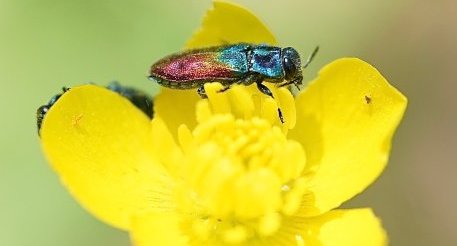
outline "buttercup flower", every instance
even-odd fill
[[[377,178],[387,163],[391,139],[406,107],[406,98],[388,83],[374,67],[356,58],[343,58],[326,65],[314,80],[294,98],[287,89],[268,84],[276,99],[265,96],[254,87],[235,86],[223,93],[216,92],[223,87],[217,83],[205,84],[208,99],[200,99],[195,90],[185,91],[165,89],[155,98],[154,117],[152,121],[125,98],[104,88],[93,85],[77,86],[65,93],[46,115],[41,128],[41,141],[47,158],[73,196],[96,217],[113,226],[130,232],[134,244],[138,246],[169,245],[387,245],[387,237],[378,220],[369,209],[335,209],[343,202],[358,194]],[[188,43],[187,48],[242,42],[276,44],[274,37],[256,17],[241,7],[224,2],[216,2],[205,18],[202,27]],[[285,123],[279,122],[277,107],[283,111]]]

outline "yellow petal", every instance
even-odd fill
[[[296,217],[290,217],[285,220],[278,232],[266,238],[259,237],[254,240],[235,245],[292,245],[315,246],[382,246],[387,245],[387,236],[379,220],[370,209],[351,209],[349,210],[334,210],[319,216],[310,218]],[[221,225],[215,225],[205,219],[198,219],[173,212],[164,212],[160,213],[152,213],[140,214],[134,217],[130,234],[135,246],[176,245],[227,245],[223,243],[229,241],[236,243],[247,235],[243,230],[243,226],[235,226],[227,231],[223,240],[220,239],[221,234],[216,232]],[[279,219],[273,216],[272,218],[265,218],[273,224],[265,226],[276,227]]]
[[[215,1],[213,9],[209,10],[206,15],[200,28],[187,43],[186,48],[188,49],[233,43],[245,42],[250,43],[258,43],[275,44],[276,41],[272,34],[267,28],[254,14],[242,7],[228,2],[220,1]],[[194,128],[196,124],[195,115],[195,107],[196,103],[200,98],[195,89],[187,90],[180,90],[163,88],[160,94],[155,98],[154,103],[155,107],[154,112],[162,118],[176,139],[176,134],[178,126],[185,123],[190,129]]]
[[[163,212],[161,213],[152,213],[142,214],[135,216],[132,222],[131,238],[135,246],[155,246],[159,245],[168,246],[175,246],[188,245],[186,236],[181,233],[182,229],[180,225],[180,217],[177,213],[169,212]]]
[[[252,43],[276,44],[276,40],[272,34],[262,22],[252,13],[248,10],[242,7],[232,3],[223,1],[213,1],[214,8],[208,11],[203,21],[202,27],[198,30],[188,42],[186,46],[188,48],[194,48],[212,46],[230,43],[237,43],[241,42]]]
[[[155,115],[159,116],[165,122],[167,127],[172,134],[176,141],[177,138],[177,129],[181,124],[185,124],[192,128],[196,126],[195,106],[197,101],[200,99],[199,95],[197,93],[197,89],[193,90],[182,90],[174,89],[162,88],[160,93],[154,99],[154,111]]]
[[[97,217],[109,224],[124,229],[130,228],[130,215],[138,210],[167,207],[168,193],[164,187],[169,187],[167,176],[163,167],[158,164],[153,156],[151,132],[151,123],[145,115],[126,99],[104,88],[91,85],[87,85],[73,88],[64,94],[49,111],[44,120],[41,131],[41,139],[44,151],[50,163],[59,175],[62,181],[81,204]]]
[[[151,136],[153,144],[153,148],[154,156],[159,160],[161,164],[165,166],[167,170],[171,175],[175,175],[181,167],[182,154],[181,149],[176,143],[171,133],[168,129],[165,123],[159,116],[155,116],[151,123],[152,124],[151,131]]]
[[[402,117],[407,103],[406,98],[386,81],[380,73],[373,67],[365,62],[355,58],[344,58],[333,62],[321,70],[318,78],[310,84],[308,88],[300,94],[296,100],[297,110],[297,125],[290,133],[290,137],[302,143],[307,153],[309,172],[313,173],[308,187],[315,199],[307,210],[310,215],[322,213],[334,208],[363,190],[378,177],[387,163],[392,136]]]
[[[349,210],[335,210],[313,218],[307,219],[306,224],[309,224],[309,228],[307,225],[303,233],[295,238],[303,237],[304,245],[340,246],[380,246],[387,245],[387,237],[378,218],[373,213],[370,209],[351,209]]]

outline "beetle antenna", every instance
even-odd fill
[[[309,57],[308,58],[306,62],[303,66],[303,69],[305,69],[311,62],[317,53],[319,49],[319,46],[316,46],[316,47]]]

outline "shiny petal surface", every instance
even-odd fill
[[[220,1],[215,1],[213,9],[209,10],[203,20],[202,26],[187,43],[186,48],[188,49],[233,43],[245,42],[252,43],[258,43],[275,44],[276,41],[272,34],[267,28],[254,14],[242,7],[228,2]],[[195,90],[180,90],[164,88],[154,101],[156,114],[163,118],[171,132],[176,136],[176,132],[179,125],[184,123],[191,128],[195,127],[196,123],[195,116],[195,104],[200,98]]]
[[[44,151],[50,163],[58,174],[65,185],[79,202],[94,215],[107,223],[122,229],[128,229],[130,225],[130,216],[135,212],[152,208],[161,209],[167,206],[168,196],[168,191],[165,187],[170,187],[166,172],[162,166],[157,163],[152,150],[154,144],[151,137],[151,122],[144,114],[126,99],[113,92],[101,87],[86,85],[73,88],[64,94],[50,110],[46,116],[41,131],[41,139]]]
[[[349,210],[335,210],[313,218],[307,219],[306,224],[307,224],[306,229],[302,234],[304,245],[329,246],[380,246],[387,245],[387,236],[379,220],[370,209],[351,209]]]
[[[313,197],[313,201],[307,201],[307,207],[308,215],[320,214],[338,206],[363,190],[377,178],[387,163],[392,137],[403,115],[407,102],[406,98],[386,81],[384,77],[372,66],[361,60],[354,58],[344,58],[335,61],[323,68],[320,72],[318,78],[309,85],[296,99],[297,116],[297,125],[290,133],[289,137],[302,143],[308,156],[309,189]]]

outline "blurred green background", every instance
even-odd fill
[[[102,84],[115,80],[153,92],[156,88],[145,77],[150,64],[160,57],[179,50],[199,25],[204,13],[211,5],[210,0],[130,1],[101,1],[0,0],[0,108],[0,245],[19,246],[33,245],[102,246],[129,246],[128,235],[101,223],[89,215],[70,197],[44,159],[36,132],[35,110],[63,87],[90,82]],[[457,2],[452,0],[372,0],[321,1],[301,0],[268,1],[264,0],[237,1],[251,9],[269,26],[282,45],[294,46],[306,57],[318,43],[322,49],[305,76],[310,80],[321,66],[338,57],[355,56],[363,58],[376,66],[390,82],[408,96],[410,103],[405,117],[394,139],[391,161],[383,176],[363,194],[343,206],[350,207],[372,206],[380,217],[389,233],[392,245],[456,245],[457,203],[456,127],[457,85],[455,79],[457,48]]]

